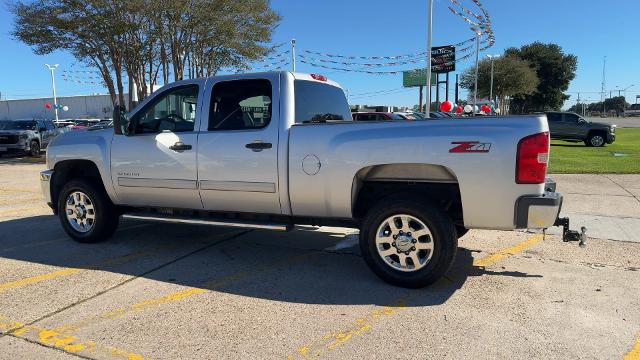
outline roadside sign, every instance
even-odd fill
[[[417,87],[426,85],[426,81],[427,73],[426,69],[419,69],[415,70],[403,71],[403,87]],[[436,83],[436,74],[432,72],[431,77],[431,83],[434,84]]]
[[[455,71],[455,46],[449,44],[448,46],[432,47],[432,77],[431,81],[434,85],[436,81],[436,74],[441,73],[446,73]],[[415,70],[403,71],[403,87],[411,87],[426,86],[426,69],[417,69]]]
[[[455,46],[451,45],[446,46],[436,47],[432,47],[432,62],[431,64],[432,68],[432,72],[439,73],[445,73],[455,71],[455,59],[456,61],[455,52]]]

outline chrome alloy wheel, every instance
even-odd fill
[[[95,223],[95,217],[96,217],[94,205],[91,199],[84,193],[80,191],[74,191],[68,197],[66,203],[66,216],[69,223],[73,229],[81,233],[85,233],[91,230]]]
[[[434,247],[433,238],[431,232],[424,222],[413,216],[404,214],[390,216],[383,221],[377,230],[375,239],[377,251],[379,255],[388,265],[397,270],[408,272],[416,271],[426,266],[433,256]]]
[[[598,135],[594,135],[591,139],[591,145],[595,147],[599,147],[603,145],[604,143],[604,139],[602,136]]]

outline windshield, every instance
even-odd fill
[[[0,121],[0,130],[35,130],[36,128],[36,122],[34,121]]]

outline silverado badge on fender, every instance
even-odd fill
[[[481,143],[477,141],[464,141],[462,142],[452,142],[451,144],[457,145],[449,150],[450,153],[488,153],[491,147],[491,143]]]

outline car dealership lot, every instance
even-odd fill
[[[38,180],[41,163],[2,158],[0,166],[0,358],[232,358],[469,358],[580,358],[637,359],[640,354],[640,184],[640,175],[556,175],[559,191],[565,194],[564,210],[573,218],[573,227],[587,224],[593,237],[585,248],[562,243],[553,231],[543,240],[542,234],[474,230],[461,239],[455,265],[446,278],[430,288],[412,290],[390,287],[372,274],[359,256],[353,229],[302,227],[288,233],[134,222],[124,221],[112,241],[90,245],[69,241],[41,198]]]

